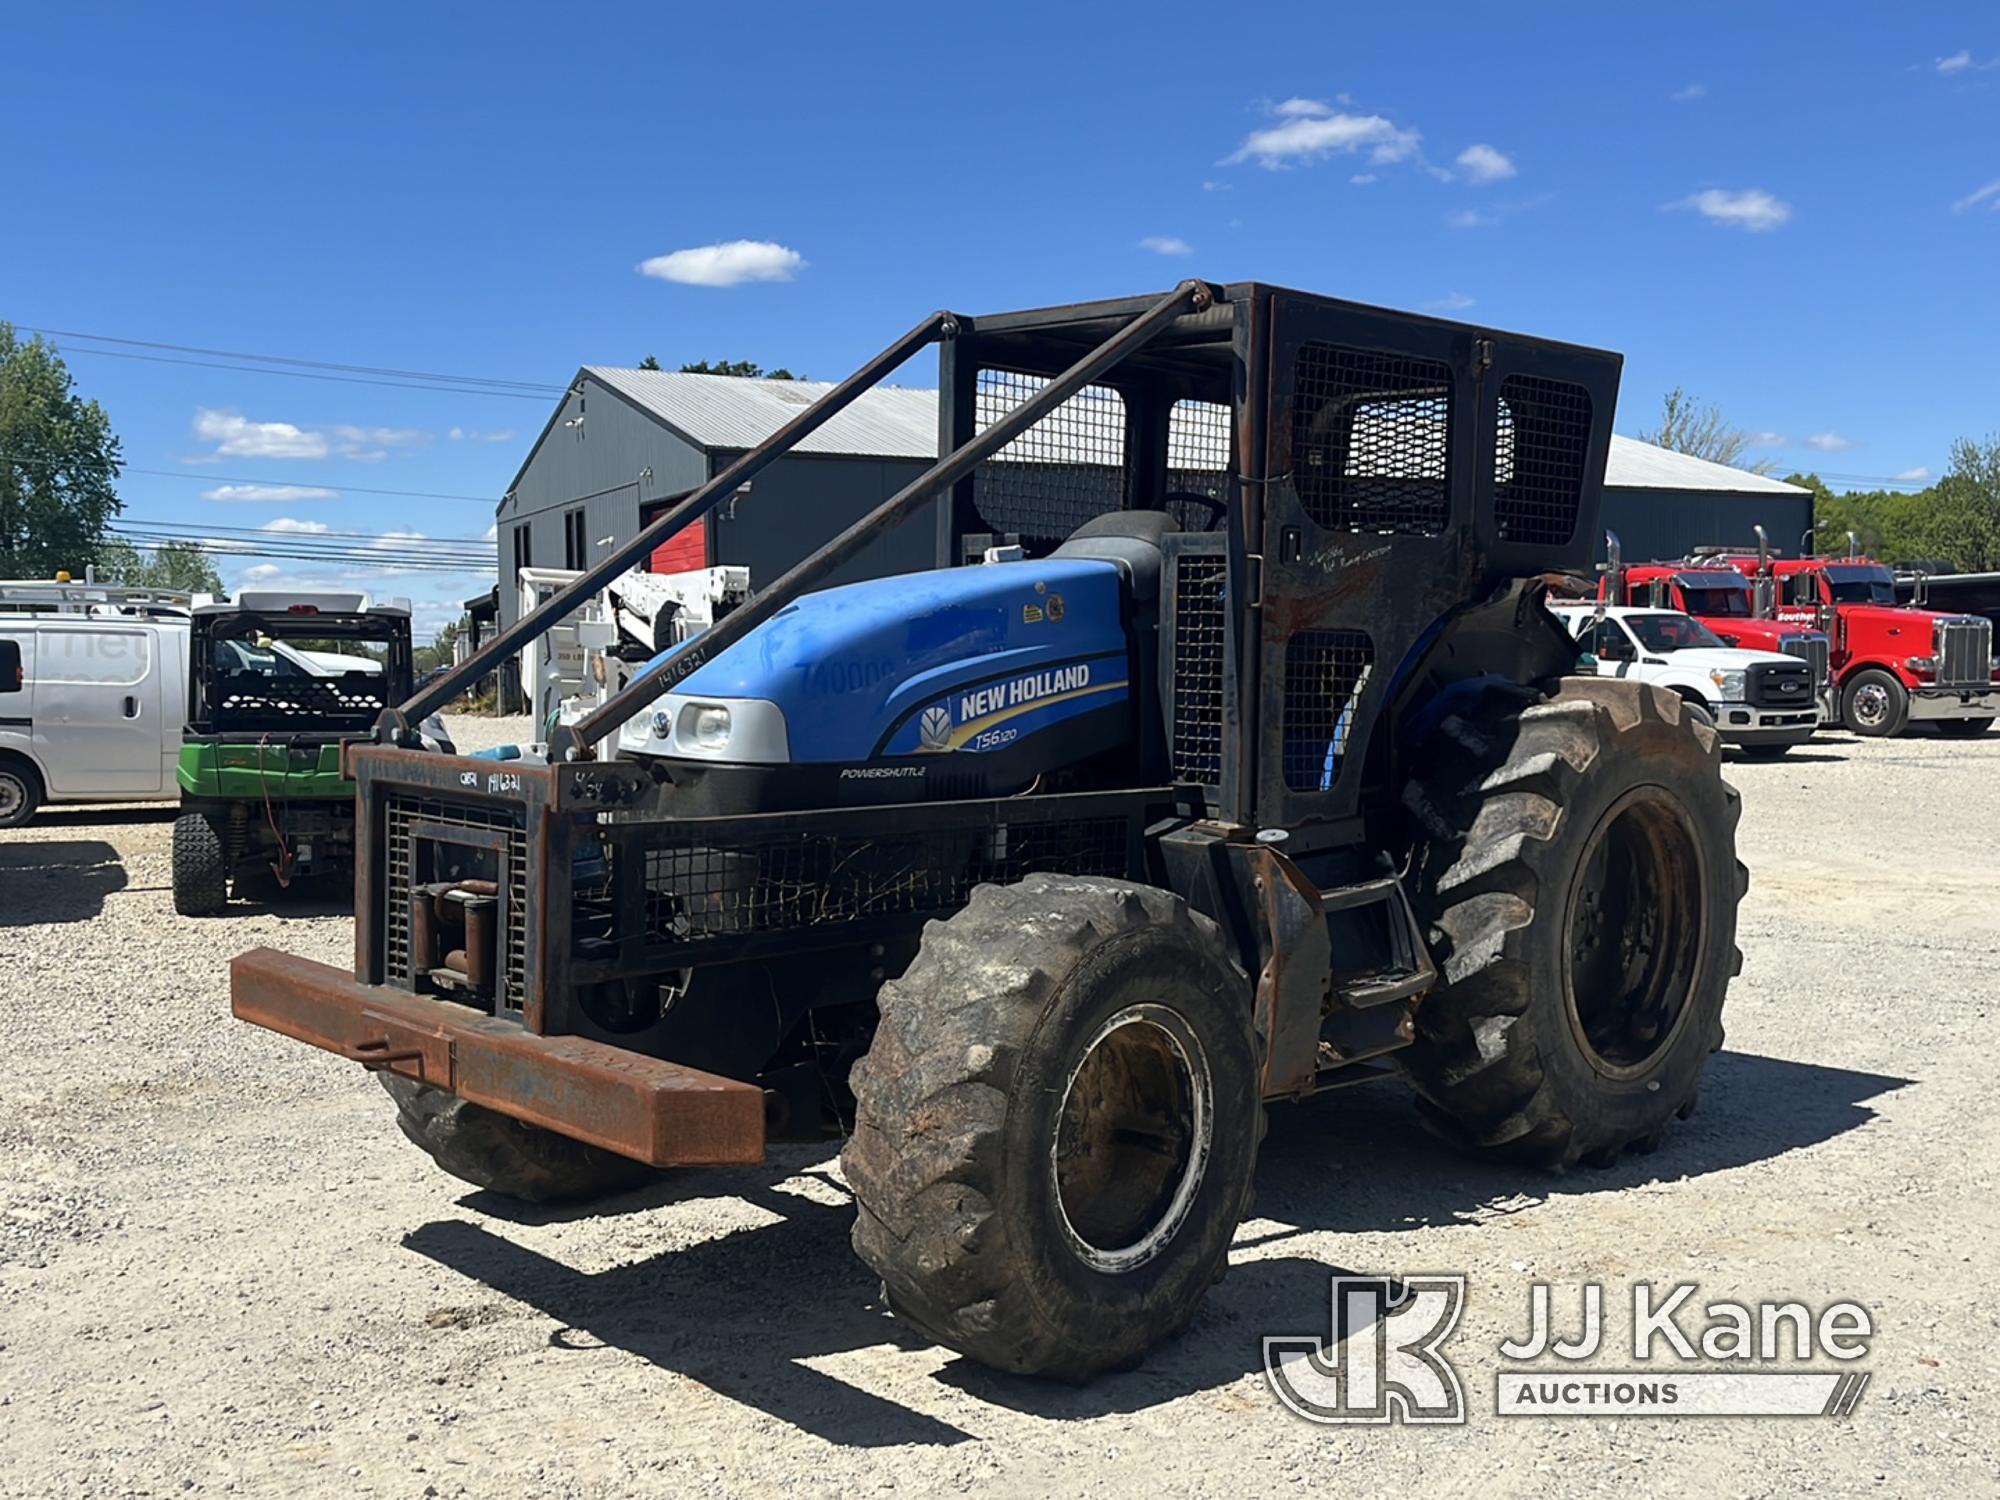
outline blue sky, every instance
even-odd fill
[[[822,6],[50,6],[10,16],[1,103],[12,210],[0,235],[0,316],[29,326],[337,362],[559,384],[580,364],[745,357],[833,379],[937,305],[976,311],[1162,288],[1186,275],[1267,280],[1608,347],[1627,356],[1619,430],[1650,423],[1664,389],[1681,383],[1759,435],[1777,465],[1870,477],[1942,470],[1952,438],[2000,430],[2000,14],[1990,5],[1348,6],[1095,6]],[[106,357],[65,346],[81,388],[108,406],[134,468],[121,485],[131,519],[479,537],[491,504],[359,494],[346,486],[497,497],[550,409],[546,400],[335,383]],[[428,620],[478,580],[414,574],[375,586],[429,597]],[[336,493],[331,498],[207,499],[222,477]]]

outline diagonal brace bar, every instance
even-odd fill
[[[837,569],[877,533],[895,525],[935,493],[954,484],[1081,389],[1152,340],[1186,312],[1206,310],[1216,299],[1212,287],[1190,279],[1162,298],[1005,417],[963,445],[685,646],[630,682],[623,691],[574,724],[557,728],[550,737],[550,761],[586,759],[593,745]]]
[[[743,454],[710,482],[681,501],[504,632],[500,632],[436,682],[397,707],[383,711],[374,734],[381,743],[413,743],[411,727],[451,702],[459,693],[496,668],[508,655],[542,636],[666,538],[702,516],[908,360],[925,345],[956,333],[957,319],[942,310],[923,321],[761,443]]]

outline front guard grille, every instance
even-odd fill
[[[389,982],[407,990],[417,988],[412,968],[410,924],[411,892],[438,881],[467,878],[498,879],[501,865],[505,865],[503,954],[496,1008],[503,1014],[521,1015],[527,1003],[527,842],[523,809],[455,803],[432,797],[392,794],[387,799],[384,828],[383,933],[384,969]],[[496,851],[452,840],[454,831],[464,831],[500,845]]]
[[[760,833],[740,821],[723,828],[687,823],[644,828],[632,848],[644,890],[645,938],[648,945],[674,947],[725,937],[743,937],[865,921],[872,918],[951,911],[964,904],[976,884],[1016,882],[1032,872],[1123,877],[1132,873],[1132,822],[1123,816],[1009,821],[989,826],[876,835],[784,829]]]
[[[1802,660],[1807,664],[1815,693],[1824,693],[1828,687],[1830,675],[1830,643],[1825,635],[1811,634],[1787,637],[1782,644],[1783,653]]]

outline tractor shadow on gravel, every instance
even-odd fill
[[[38,924],[88,922],[100,916],[108,896],[126,889],[130,881],[117,849],[107,841],[93,840],[54,840],[0,844],[0,886],[5,888],[6,899],[0,902],[0,928]]]
[[[1154,1350],[1140,1367],[1076,1388],[1003,1374],[957,1358],[926,1379],[999,1407],[1056,1420],[1139,1411],[1209,1390],[1225,1403],[1239,1398],[1224,1389],[1261,1370],[1263,1336],[1317,1333],[1325,1324],[1331,1275],[1388,1273],[1400,1267],[1345,1267],[1305,1254],[1268,1252],[1306,1233],[1375,1234],[1485,1222],[1534,1209],[1554,1196],[1618,1191],[1646,1181],[1696,1178],[1827,1141],[1874,1118],[1869,1101],[1908,1083],[1902,1079],[1724,1051],[1711,1060],[1698,1113],[1669,1133],[1659,1152],[1561,1176],[1468,1160],[1422,1133],[1406,1094],[1395,1086],[1345,1090],[1274,1110],[1257,1174],[1257,1200],[1228,1277],[1209,1294],[1186,1336]],[[696,1199],[739,1199],[775,1220],[592,1274],[574,1269],[469,1221],[438,1220],[406,1236],[406,1247],[562,1323],[550,1346],[580,1359],[600,1345],[616,1346],[825,1440],[855,1447],[959,1444],[976,1434],[806,1364],[888,1344],[918,1355],[932,1347],[883,1311],[874,1278],[848,1248],[853,1212],[832,1178],[816,1168],[828,1147],[777,1147],[765,1168],[665,1173],[655,1185],[583,1208],[537,1208],[477,1192],[460,1201],[469,1211],[530,1225],[649,1211]],[[779,1185],[802,1178],[829,1190],[808,1197]]]

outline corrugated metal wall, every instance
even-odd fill
[[[1755,548],[1754,524],[1763,524],[1775,552],[1795,556],[1801,534],[1812,524],[1812,497],[1607,489],[1604,493],[1601,533],[1596,539],[1596,558],[1605,560],[1603,528],[1618,532],[1627,562],[1679,559],[1700,546],[1716,545]]]

